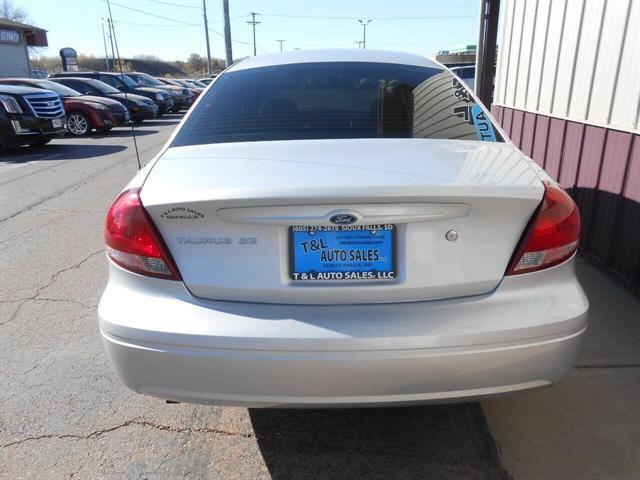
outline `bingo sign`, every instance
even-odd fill
[[[77,72],[78,70],[77,56],[77,52],[72,48],[62,48],[59,53],[61,58],[64,71]]]
[[[21,44],[21,39],[20,35],[18,31],[5,29],[0,29],[0,43],[5,44],[17,45]]]

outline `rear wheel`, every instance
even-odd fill
[[[91,130],[91,126],[87,117],[83,114],[79,112],[73,112],[69,115],[67,124],[69,133],[75,136],[80,136],[87,135]]]
[[[142,118],[133,118],[132,122],[136,124],[140,124],[145,120]]]

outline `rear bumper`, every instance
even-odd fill
[[[378,305],[316,306],[271,305],[205,301],[189,296],[180,283],[139,277],[111,265],[111,279],[99,306],[100,326],[107,354],[123,382],[137,392],[174,400],[201,403],[265,406],[307,407],[391,405],[470,400],[554,384],[568,374],[574,364],[587,324],[588,303],[575,278],[571,261],[548,271],[508,278],[491,295],[456,300]]]

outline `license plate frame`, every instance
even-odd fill
[[[62,119],[52,119],[51,122],[52,128],[62,128],[63,124],[62,123]]]
[[[319,281],[373,281],[396,280],[398,276],[397,268],[397,226],[392,224],[384,225],[302,226],[289,227],[288,237],[289,257],[289,278],[296,282]],[[308,241],[312,235],[318,241],[323,238],[324,244],[316,245],[317,249],[311,252],[309,243],[305,247],[308,251],[304,251],[301,242]],[[330,257],[326,253],[322,261],[322,251],[334,253],[333,258],[324,264],[320,263]],[[344,254],[334,254],[343,250],[347,251],[345,261]],[[378,255],[378,260],[367,260]],[[360,248],[352,243],[357,240]],[[351,251],[362,251],[351,255]]]

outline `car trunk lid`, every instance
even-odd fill
[[[491,291],[500,283],[510,258],[528,222],[542,199],[544,189],[529,160],[510,144],[467,141],[416,139],[352,139],[344,140],[279,141],[217,144],[169,148],[152,168],[141,192],[142,202],[161,233],[178,266],[186,286],[198,297],[222,300],[279,303],[336,304],[417,301],[483,294]],[[353,214],[359,224],[394,225],[395,278],[369,280],[357,279],[302,282],[292,279],[291,226],[328,226],[334,212]]]

